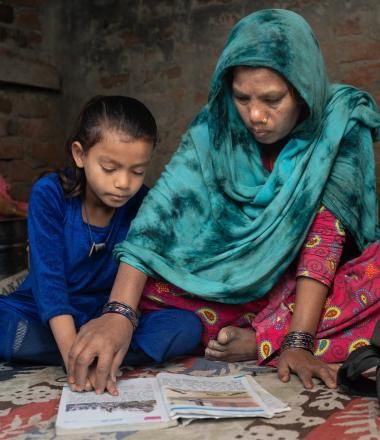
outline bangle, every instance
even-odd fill
[[[137,327],[139,322],[136,312],[127,304],[116,301],[112,301],[112,302],[107,303],[103,306],[102,311],[102,315],[108,313],[116,313],[121,315],[125,317],[131,322],[134,329],[135,331]]]
[[[311,333],[299,331],[295,331],[288,333],[285,337],[281,346],[281,352],[291,348],[301,348],[310,352],[313,354],[314,352],[314,337]]]

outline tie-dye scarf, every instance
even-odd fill
[[[373,99],[364,92],[348,86],[329,85],[318,43],[309,26],[298,14],[289,11],[272,9],[260,11],[244,18],[233,29],[212,78],[208,104],[198,115],[183,138],[182,143],[154,187],[147,196],[126,239],[115,248],[115,257],[151,276],[161,278],[204,298],[225,303],[242,303],[264,296],[295,258],[321,203],[333,212],[353,235],[360,249],[378,239],[373,140],[380,137],[380,117]],[[269,67],[282,74],[297,90],[309,107],[309,117],[293,130],[287,143],[278,156],[271,174],[263,168],[258,146],[244,125],[232,101],[227,72],[235,65]]]

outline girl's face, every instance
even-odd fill
[[[104,206],[112,208],[117,208],[122,206],[138,192],[144,181],[145,174],[153,152],[153,142],[143,139],[133,139],[118,131],[103,129],[104,133],[101,141],[92,146],[86,153],[79,142],[74,142],[72,146],[72,152],[75,163],[79,168],[83,168],[86,178],[86,202],[96,206]]]
[[[271,144],[283,138],[289,134],[297,123],[300,113],[300,106],[286,81],[279,75],[271,69],[263,68],[255,68],[240,66],[235,68],[233,72],[232,92],[233,101],[245,125],[257,141],[263,144]]]

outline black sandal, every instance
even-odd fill
[[[351,353],[347,359],[339,369],[337,379],[338,385],[343,392],[352,395],[370,397],[377,397],[380,404],[380,321],[377,321],[370,345],[361,347]],[[375,367],[376,369],[376,377],[375,381],[364,376],[363,373]]]

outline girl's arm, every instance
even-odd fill
[[[64,227],[66,219],[67,202],[64,196],[62,188],[55,174],[51,174],[38,180],[33,187],[31,194],[28,215],[28,233],[30,253],[30,277],[33,294],[38,310],[40,318],[46,325],[54,316],[67,315],[75,316],[76,312],[70,301],[66,276],[67,261],[70,257],[66,248],[64,236]]]
[[[62,188],[55,174],[50,174],[38,180],[33,186],[30,199],[28,214],[28,233],[30,252],[30,276],[33,294],[38,310],[40,319],[45,323],[49,324],[61,354],[66,367],[68,366],[68,354],[76,335],[76,331],[73,318],[75,311],[70,302],[66,278],[67,254],[64,237],[64,230],[67,202],[64,196]]]
[[[116,387],[109,383],[110,379],[115,384],[117,371],[127,353],[132,336],[133,328],[131,321],[125,317],[115,313],[108,313],[92,320],[82,326],[70,351],[69,358],[68,379],[77,391],[85,390],[86,379],[88,375],[88,370],[93,361],[97,358],[95,388],[96,393],[102,393],[106,387],[111,394],[117,394]],[[144,273],[124,263],[120,263],[116,278],[110,296],[110,301],[117,301],[127,304],[136,311],[147,277]]]
[[[69,352],[75,340],[77,332],[75,326],[73,317],[70,315],[61,315],[53,317],[49,320],[49,324],[63,359],[67,371],[68,369],[68,364]]]

